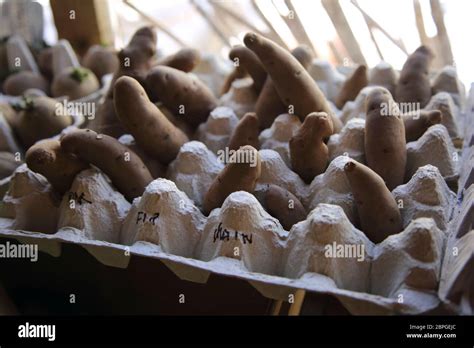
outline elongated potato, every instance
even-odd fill
[[[25,98],[21,104],[15,129],[20,141],[26,150],[37,141],[42,139],[49,138],[60,133],[63,129],[72,124],[72,117],[60,102],[48,97],[41,96],[33,98]]]
[[[299,199],[287,190],[276,185],[270,185],[264,194],[264,206],[268,213],[279,220],[285,230],[290,230],[294,224],[305,219],[307,215],[306,209],[303,206]]]
[[[324,172],[328,163],[328,149],[323,140],[333,133],[332,124],[329,116],[325,113],[312,113],[306,116],[303,123],[298,131],[290,140],[289,145],[292,170],[298,174],[306,183],[310,183],[315,176]]]
[[[414,141],[421,137],[427,129],[433,125],[442,123],[442,116],[441,111],[437,110],[422,110],[418,113],[411,113],[402,115],[402,119],[404,123],[405,133],[406,142]]]
[[[165,57],[158,61],[157,65],[163,65],[171,67],[184,72],[190,72],[200,63],[201,59],[201,55],[199,51],[195,49],[191,48],[183,48],[174,54],[169,56]]]
[[[145,188],[153,179],[148,169],[139,157],[131,150],[116,139],[106,135],[99,134],[89,129],[77,130],[64,135],[61,140],[61,147],[67,152],[74,154],[86,162],[92,164],[102,170],[111,180],[118,190],[124,195],[127,200],[131,201],[135,198],[141,196]]]
[[[366,99],[365,151],[366,158],[368,166],[384,179],[388,188],[391,190],[403,183],[405,173],[406,161],[406,145],[404,124],[397,105],[393,100],[388,90],[382,87],[377,87],[369,93]]]
[[[247,113],[239,122],[237,126],[234,130],[231,136],[227,147],[231,150],[238,150],[242,146],[246,145],[250,145],[257,149],[260,147],[258,138],[259,134],[258,118],[255,113]]]
[[[205,121],[212,110],[218,105],[218,101],[214,96],[212,92],[204,83],[188,74],[179,70],[164,66],[157,66],[150,71],[146,78],[146,82],[150,95],[152,101],[159,101],[174,114],[183,118],[189,124],[194,127]]]
[[[229,54],[229,58],[235,62],[238,61],[238,64],[242,65],[251,77],[253,81],[253,88],[257,94],[260,93],[267,76],[267,74],[261,63],[259,59],[254,52],[244,46],[239,45],[232,48]]]
[[[272,79],[276,90],[281,99],[286,106],[294,105],[294,113],[300,117],[302,121],[309,114],[313,112],[326,112],[332,119],[334,132],[336,132],[342,128],[342,124],[339,119],[335,116],[325,97],[315,82],[300,63],[287,51],[270,40],[253,33],[247,33],[243,41],[247,47],[256,53],[265,69]]]
[[[230,161],[214,180],[205,196],[203,204],[203,212],[207,215],[214,209],[220,207],[224,201],[232,192],[241,191],[253,192],[257,181],[261,173],[261,166],[259,152],[251,146],[244,146],[235,152]]]
[[[123,76],[117,80],[115,85],[114,98],[116,112],[119,119],[123,125],[134,137],[138,145],[150,155],[164,164],[171,162],[177,155],[181,146],[188,141],[188,137],[179,129],[173,125],[149,99],[143,87],[134,79],[127,76]]]
[[[255,105],[255,109],[258,117],[259,118],[260,128],[262,130],[271,126],[276,117],[284,113],[288,113],[288,109],[282,101],[276,90],[272,80],[270,76],[267,76],[265,83]],[[310,50],[305,44],[297,47],[292,51],[292,55],[296,58],[305,69],[307,69],[312,59],[312,55]]]
[[[400,103],[420,103],[420,107],[422,108],[429,102],[431,95],[431,88],[429,76],[429,69],[434,56],[431,50],[425,46],[421,46],[409,56],[402,69],[396,91],[396,100]]]
[[[368,167],[351,159],[344,167],[344,170],[352,191],[355,200],[362,231],[375,243],[379,243],[390,235],[398,233],[403,229],[402,221],[399,209],[395,200],[391,193],[387,188],[382,178],[376,173]]]
[[[336,100],[335,104],[338,109],[342,109],[346,102],[354,100],[362,89],[368,85],[367,67],[364,65],[359,65],[355,70],[346,80],[343,85]]]
[[[62,195],[69,190],[76,175],[89,167],[88,163],[80,159],[73,154],[66,152],[62,149],[59,140],[48,139],[39,142],[29,148],[26,154],[25,159],[28,166],[32,171],[39,173],[46,177],[55,190]]]

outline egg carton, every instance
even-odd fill
[[[315,294],[324,294],[336,298],[350,314],[412,314],[431,313],[444,310],[448,297],[438,295],[443,257],[450,234],[450,222],[457,203],[455,194],[450,188],[460,175],[460,149],[456,149],[452,139],[460,136],[457,122],[462,123],[460,110],[450,93],[441,92],[431,99],[445,107],[443,124],[430,127],[418,140],[407,144],[407,183],[394,189],[392,194],[401,206],[403,231],[375,245],[356,226],[355,202],[342,168],[352,158],[365,163],[362,102],[371,87],[367,87],[339,113],[345,124],[341,132],[332,136],[328,143],[330,162],[327,170],[306,185],[290,168],[288,142],[302,123],[292,115],[281,114],[270,128],[260,132],[261,173],[254,194],[238,191],[229,195],[220,208],[214,209],[207,218],[201,212],[204,196],[211,183],[224,166],[218,157],[225,148],[235,127],[246,112],[254,109],[256,98],[249,79],[235,80],[229,91],[220,98],[220,104],[200,126],[191,141],[182,146],[177,157],[168,167],[166,177],[151,181],[142,196],[129,203],[111,184],[109,179],[99,170],[94,168],[81,172],[73,182],[70,195],[58,198],[44,177],[31,171],[24,165],[17,168],[13,175],[0,183],[0,187],[5,193],[0,211],[0,236],[38,245],[42,252],[58,257],[66,244],[80,245],[104,265],[126,269],[134,257],[165,265],[180,279],[200,284],[206,283],[211,274],[231,280],[240,279],[251,284],[266,298],[287,301],[299,289]],[[288,231],[262,207],[263,191],[271,184],[284,188],[300,199],[309,214]],[[314,75],[332,87],[339,78],[330,75],[338,73],[323,66]],[[358,253],[358,257],[339,257],[336,252],[342,248],[345,253]],[[335,255],[328,256],[328,250],[333,250]]]

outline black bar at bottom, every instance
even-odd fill
[[[472,347],[474,342],[474,317],[449,316],[441,317],[428,316],[358,317],[305,316],[297,317],[200,317],[152,316],[118,316],[113,317],[85,316],[65,317],[15,316],[0,317],[0,346],[4,348],[11,344],[36,344],[50,343],[83,344],[88,343],[111,344],[127,344],[192,343],[232,342],[237,343],[302,343],[319,344],[324,343],[335,344],[378,343],[426,345],[432,346],[439,344],[457,345],[462,344]],[[52,338],[52,328],[42,325],[54,325],[54,342]],[[43,338],[18,336],[35,336],[41,334]]]

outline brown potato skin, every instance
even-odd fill
[[[0,112],[13,130],[16,131],[16,129],[18,121],[18,115],[14,108],[11,105],[7,103],[0,103]]]
[[[101,134],[105,134],[113,137],[118,138],[122,135],[127,133],[127,132],[118,118],[115,110],[114,99],[106,97],[102,101],[98,103],[96,115],[94,119],[88,122],[87,127]]]
[[[207,86],[196,78],[192,77],[186,73],[179,70],[164,66],[157,66],[150,71],[146,78],[146,82],[150,95],[151,101],[159,101],[176,116],[180,116],[189,124],[193,127],[197,127],[200,123],[205,122],[210,112],[218,105],[218,101]],[[181,105],[184,106],[184,114],[180,115],[179,110]]]
[[[225,94],[229,91],[231,87],[233,82],[238,79],[243,78],[247,76],[247,73],[244,68],[240,65],[235,67],[232,71],[227,77],[221,89],[220,94],[221,96]]]
[[[92,164],[102,170],[111,180],[120,193],[121,192],[127,200],[132,201],[133,199],[142,195],[146,187],[153,179],[148,169],[138,155],[121,143],[116,139],[106,135],[102,135],[88,129],[81,129],[69,133],[63,136],[61,140],[61,147],[67,152],[72,153],[86,162]],[[129,161],[126,161],[126,155],[129,155]]]
[[[259,138],[259,121],[257,115],[254,113],[247,113],[239,122],[232,134],[229,141],[228,146],[229,150],[238,150],[242,146],[249,145],[257,149],[260,147],[258,136]]]
[[[286,106],[294,105],[294,113],[300,117],[303,122],[305,116],[313,112],[325,112],[330,116],[333,123],[333,128],[336,132],[342,128],[342,124],[339,119],[335,116],[325,97],[315,82],[296,58],[284,49],[273,42],[263,37],[253,33],[247,33],[243,41],[247,47],[256,53],[268,74],[272,79],[276,90],[281,99]]]
[[[346,80],[343,85],[336,100],[335,104],[338,109],[342,109],[346,102],[354,100],[362,89],[368,85],[368,81],[367,68],[365,65],[359,65],[356,69]]]
[[[442,116],[441,111],[437,110],[433,110],[429,111],[425,110],[420,110],[419,115],[410,114],[406,114],[402,115],[402,119],[404,123],[405,133],[406,142],[414,141],[420,138],[424,134],[427,129],[433,125],[442,123]]]
[[[409,56],[402,69],[396,90],[396,98],[397,102],[419,102],[422,109],[429,101],[432,94],[429,76],[429,71],[434,55],[428,47],[424,46],[421,46]]]
[[[117,56],[119,61],[119,65],[118,69],[115,73],[109,90],[107,96],[109,97],[113,97],[113,87],[117,79],[122,76],[129,76],[134,78],[140,82],[144,87],[147,72],[155,63],[154,59],[156,52],[156,47],[157,37],[155,29],[150,26],[146,26],[139,29],[135,32],[127,46],[118,52]]]
[[[99,81],[95,75],[91,70],[84,68],[78,68],[70,67],[65,69],[58,75],[54,78],[51,87],[51,92],[54,97],[68,96],[68,99],[75,100],[85,97],[98,90],[100,87]],[[87,75],[83,80],[79,81],[72,77],[72,74],[78,69]]]
[[[310,183],[316,176],[324,172],[328,163],[328,149],[323,140],[333,133],[332,123],[329,116],[325,112],[317,113],[315,112],[310,114],[305,118],[303,123],[298,131],[290,140],[289,145],[292,170],[298,174],[306,183]]]
[[[201,59],[201,55],[199,51],[195,49],[191,48],[183,48],[174,54],[166,57],[158,61],[158,65],[163,65],[174,68],[181,71],[186,72],[190,72],[200,63]]]
[[[253,51],[244,46],[239,45],[232,48],[229,53],[229,57],[234,63],[237,58],[239,63],[245,69],[251,77],[253,81],[253,88],[257,94],[261,91],[267,77],[267,74],[260,61]]]
[[[389,91],[382,87],[378,87],[367,96],[366,103],[365,147],[365,154],[368,166],[384,179],[388,188],[391,190],[403,183],[405,174],[406,162],[406,145],[404,124],[398,108],[391,110],[387,106],[384,110],[384,105],[395,105]],[[387,111],[387,115],[382,114]]]
[[[379,243],[390,235],[399,233],[403,227],[400,212],[397,203],[391,193],[387,188],[382,178],[376,173],[368,167],[351,159],[344,167],[344,171],[350,185],[355,200],[362,231],[366,234],[369,239],[375,243]]]
[[[117,80],[115,85],[114,98],[116,114],[123,125],[133,136],[138,145],[151,156],[164,164],[171,162],[177,155],[182,145],[190,139],[178,128],[173,125],[149,99],[143,87],[134,79],[127,76],[123,76]]]
[[[237,191],[241,191],[253,192],[257,181],[261,173],[261,168],[260,157],[257,150],[250,146],[244,146],[239,151],[255,151],[256,166],[252,167],[249,163],[228,163],[225,167],[214,180],[205,196],[203,204],[203,213],[207,215],[214,209],[220,207],[226,198],[232,193]]]
[[[49,86],[48,82],[42,75],[35,73],[31,71],[21,71],[10,76],[3,82],[3,90],[5,94],[15,96],[21,96],[27,89],[35,88],[44,91],[47,95],[49,92]]]
[[[284,113],[288,113],[288,109],[282,101],[276,90],[272,80],[270,76],[267,76],[267,78],[256,103],[255,108],[259,121],[261,130],[271,127],[272,123],[274,122],[275,118]],[[307,69],[312,60],[312,55],[310,50],[306,45],[301,45],[292,50],[292,54],[300,63],[305,69]]]
[[[48,139],[39,142],[29,148],[26,153],[25,160],[29,168],[33,171],[41,174],[46,177],[55,190],[62,195],[67,192],[70,188],[76,175],[83,170],[89,168],[89,164],[73,155],[62,150],[59,140]]]
[[[293,225],[305,219],[307,215],[306,209],[303,206],[299,199],[287,190],[275,185],[270,185],[264,194],[264,206],[268,213],[279,220],[285,230],[290,230]],[[293,208],[288,207],[291,200],[293,203]]]
[[[63,108],[61,103],[52,98],[41,96],[31,100],[31,105],[18,113],[18,119],[15,126],[15,130],[21,143],[25,149],[27,149],[39,140],[51,137],[60,133],[63,129],[72,124],[72,118]],[[60,111],[61,115],[57,115],[57,111]]]
[[[100,82],[102,78],[105,75],[113,73],[119,68],[119,60],[116,53],[113,49],[108,47],[104,47],[100,45],[94,45],[89,48],[84,57],[82,61],[82,65],[87,68],[91,70],[95,75]]]

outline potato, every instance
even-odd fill
[[[255,148],[259,150],[259,133],[258,118],[255,113],[247,113],[239,122],[232,134],[229,141],[228,146],[229,150],[238,150],[242,146],[246,145],[250,145]]]
[[[156,31],[151,27],[142,27],[135,32],[127,46],[118,52],[119,68],[114,75],[110,88],[107,94],[108,97],[113,97],[113,87],[117,79],[122,76],[129,76],[134,78],[145,87],[145,80],[148,70],[151,69],[155,62],[154,59],[156,52],[156,44],[157,40]]]
[[[276,185],[269,185],[264,194],[264,206],[268,213],[279,220],[285,230],[289,231],[294,224],[305,219],[307,215],[306,209],[303,206],[299,199],[287,190]]]
[[[190,72],[199,64],[201,60],[201,56],[199,51],[195,49],[191,48],[183,48],[174,54],[166,57],[158,61],[158,65],[162,65],[171,67],[184,72]]]
[[[366,160],[369,167],[373,170],[385,180],[387,187],[391,190],[403,183],[405,173],[406,161],[406,145],[404,124],[401,118],[399,109],[397,105],[393,100],[388,90],[382,87],[377,87],[369,93],[366,99],[365,151]]]
[[[0,103],[0,114],[2,114],[12,129],[15,131],[18,121],[19,118],[17,113],[15,110],[10,104],[6,103]]]
[[[323,112],[321,113],[312,113],[306,116],[303,123],[295,135],[289,141],[290,154],[292,170],[298,174],[306,183],[310,183],[315,176],[324,172],[328,163],[328,149],[323,140],[333,133],[332,123],[329,116]]]
[[[271,126],[276,117],[284,113],[288,113],[288,109],[282,101],[276,90],[272,80],[270,76],[267,76],[265,83],[256,103],[255,108],[258,117],[261,130],[271,127]],[[292,51],[292,54],[306,70],[312,59],[312,55],[310,49],[306,46],[302,45],[297,47]]]
[[[429,101],[432,94],[429,76],[429,69],[434,56],[431,50],[425,46],[420,46],[417,50],[409,56],[402,69],[396,91],[396,98],[397,102],[416,103],[420,103],[420,108],[423,108]]]
[[[353,101],[357,96],[362,89],[368,85],[367,67],[364,65],[359,65],[351,75],[347,78],[342,87],[336,99],[335,104],[337,108],[341,110],[347,101]]]
[[[100,86],[98,79],[90,69],[70,67],[65,69],[58,75],[54,77],[51,88],[51,92],[54,97],[60,97],[65,96],[72,100],[81,99],[79,98],[85,97],[98,90]]]
[[[25,98],[19,107],[20,109],[17,122],[14,128],[17,135],[24,148],[27,149],[39,140],[51,137],[60,133],[63,129],[72,124],[73,120],[71,116],[66,109],[64,109],[63,104],[51,98],[42,96],[43,97]]]
[[[176,116],[180,116],[189,124],[193,127],[197,127],[198,125],[206,120],[210,112],[218,105],[218,101],[208,87],[198,79],[179,70],[164,66],[157,66],[150,71],[146,78],[146,82],[150,95],[152,101],[159,101]]]
[[[82,61],[82,65],[86,68],[90,69],[95,75],[99,81],[102,81],[102,77],[108,74],[115,73],[119,67],[119,60],[116,52],[112,48],[106,47],[99,45],[94,45],[89,48],[84,57]]]
[[[118,190],[124,195],[127,200],[131,201],[135,198],[141,196],[145,188],[153,179],[148,169],[138,155],[121,143],[116,139],[106,135],[99,134],[89,129],[73,131],[63,136],[61,140],[61,146],[66,152],[71,153],[88,163],[92,164],[100,169],[107,175]]]
[[[114,102],[113,98],[106,97],[98,103],[97,110],[95,118],[88,123],[88,128],[89,128],[99,133],[108,135],[117,138],[127,133],[127,132],[119,120],[116,114]]]
[[[247,72],[240,64],[239,66],[235,66],[234,70],[229,74],[224,82],[223,86],[222,86],[220,94],[223,95],[227,93],[230,89],[232,85],[232,84],[235,80],[243,78],[247,76]]]
[[[89,167],[88,163],[78,158],[74,155],[63,150],[59,141],[51,139],[47,139],[37,143],[28,149],[25,156],[25,160],[29,168],[33,171],[41,174],[46,177],[55,190],[62,195],[66,193],[70,188],[76,175]]]
[[[404,123],[405,133],[406,142],[414,141],[421,137],[427,129],[433,125],[442,123],[442,116],[441,111],[437,110],[422,110],[418,113],[414,113],[406,114],[402,115],[402,119]]]
[[[390,235],[399,233],[403,228],[401,216],[397,203],[381,177],[368,167],[351,159],[344,167],[344,171],[350,185],[352,193],[354,197],[362,231],[375,243],[379,243]]]
[[[214,180],[204,198],[203,207],[203,212],[207,215],[214,209],[220,207],[226,198],[232,193],[238,191],[242,191],[253,192],[257,181],[261,173],[261,166],[259,152],[251,146],[244,146],[235,152],[230,161]],[[254,164],[249,161],[242,161],[246,158],[253,158]]]
[[[249,49],[244,46],[236,46],[231,49],[229,53],[229,57],[234,63],[242,66],[244,70],[248,72],[251,77],[253,81],[253,88],[256,93],[259,94],[265,82],[267,75],[265,70],[260,62],[259,58]]]
[[[150,155],[164,164],[171,162],[177,155],[182,145],[188,141],[188,137],[179,129],[173,125],[149,99],[143,87],[134,79],[127,76],[123,76],[117,80],[114,90],[114,99],[116,112],[119,119],[123,125],[133,136],[140,147]]]
[[[44,76],[49,80],[47,81],[51,81],[53,77],[53,49],[52,47],[48,47],[43,49],[38,53],[37,63],[41,73]]]
[[[339,131],[342,127],[342,123],[334,114],[325,97],[315,82],[297,59],[288,52],[270,40],[253,33],[247,33],[243,41],[247,47],[256,53],[265,69],[273,81],[276,91],[285,105],[294,107],[294,114],[298,115],[302,121],[309,114],[313,112],[326,112],[331,118],[335,132]]]
[[[47,80],[41,75],[37,73],[30,71],[21,71],[16,73],[9,76],[5,81],[3,85],[3,90],[5,94],[15,96],[21,96],[27,89],[35,88],[43,91],[48,94],[49,89],[49,85]]]

